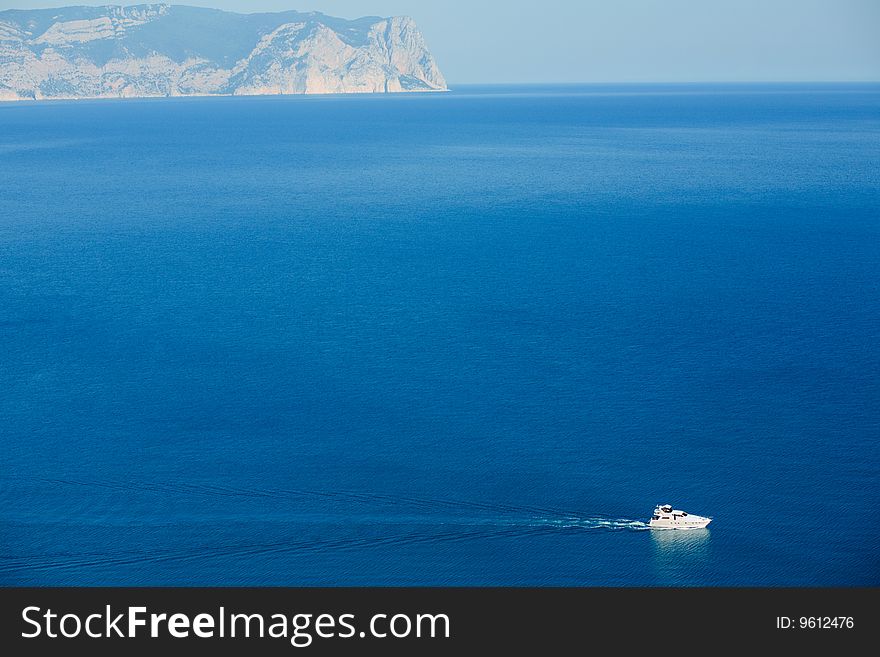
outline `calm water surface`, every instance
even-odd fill
[[[450,94],[382,97],[238,98],[3,104],[0,110],[0,585],[879,585],[880,570],[880,87],[876,86],[467,87]],[[654,504],[667,502],[716,519],[707,531],[658,533],[643,528]]]

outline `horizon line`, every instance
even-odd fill
[[[513,81],[491,82],[456,82],[450,81],[446,84],[450,90],[455,86],[482,86],[486,87],[497,86],[584,86],[617,85],[712,85],[803,85],[807,84],[824,85],[863,84],[880,84],[880,79],[832,80],[786,80],[779,80],[642,80],[638,81],[626,80],[584,81],[529,81],[519,82]]]

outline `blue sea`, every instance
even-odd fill
[[[880,585],[880,85],[601,85],[597,86],[461,87],[448,94],[336,97],[209,98],[1,104],[0,120],[0,585],[320,585],[783,586]],[[715,518],[707,531],[651,531],[644,525],[658,502]]]

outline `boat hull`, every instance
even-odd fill
[[[651,529],[672,529],[685,530],[702,529],[708,526],[712,519],[703,517],[689,516],[685,519],[666,519],[652,520],[648,523]]]

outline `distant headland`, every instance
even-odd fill
[[[219,10],[161,4],[147,4],[134,6],[72,7],[53,9],[0,11],[0,101],[26,100],[224,95],[261,95],[446,91],[446,82],[413,19],[406,17],[367,17],[350,21],[312,12],[238,14]]]

